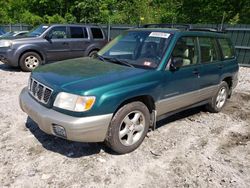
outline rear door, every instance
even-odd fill
[[[217,90],[219,82],[220,84],[220,79],[222,72],[223,65],[217,40],[213,37],[199,37],[200,54],[201,60],[200,60],[202,65],[200,70],[200,74],[201,92],[201,98],[205,100],[206,99],[211,98],[215,93]]]
[[[90,44],[90,40],[86,27],[76,26],[70,26],[69,29],[70,47],[70,52],[71,50],[70,57],[72,58],[83,57],[85,54],[85,52]]]
[[[67,30],[66,26],[55,26],[49,30],[45,38],[47,38],[45,43],[43,45],[43,49],[44,47],[47,56],[47,60],[50,61],[54,61],[68,59],[70,55],[69,39],[67,37]]]

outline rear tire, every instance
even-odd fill
[[[92,58],[98,57],[97,56],[97,52],[99,51],[96,50],[94,50],[90,52],[88,56]]]
[[[114,151],[120,154],[123,154],[131,152],[140,146],[140,145],[144,139],[147,133],[149,128],[150,118],[150,114],[148,109],[144,103],[140,102],[133,102],[125,105],[118,110],[112,119],[109,128],[107,136],[105,141],[106,145],[112,149]]]
[[[217,92],[213,98],[212,98],[210,103],[208,104],[207,104],[206,108],[209,112],[216,113],[220,112],[225,105],[229,94],[229,89],[228,84],[224,81],[222,81]]]
[[[25,53],[21,56],[19,64],[22,70],[26,72],[30,72],[40,65],[42,61],[40,56],[37,53],[33,52],[29,52]]]

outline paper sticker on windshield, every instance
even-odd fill
[[[42,26],[42,28],[47,29],[49,27],[47,26]]]
[[[159,32],[151,32],[149,36],[152,37],[165,38],[169,38],[170,34],[169,33]]]
[[[151,66],[152,63],[148,61],[145,61],[144,64],[146,66]]]

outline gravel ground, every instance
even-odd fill
[[[178,114],[157,123],[156,131],[150,132],[140,147],[132,153],[124,155],[116,155],[107,149],[101,144],[93,144],[72,142],[44,134],[31,119],[27,118],[27,115],[20,110],[18,102],[18,96],[22,88],[27,85],[29,74],[16,69],[10,68],[0,63],[0,150],[0,187],[117,187],[121,188],[134,187],[212,187],[250,187],[250,68],[241,68],[238,85],[223,111],[217,114],[208,113],[201,108],[192,109]]]

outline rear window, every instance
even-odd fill
[[[70,27],[70,38],[87,38],[87,33],[86,28],[78,27]]]
[[[201,63],[210,63],[215,61],[220,60],[219,48],[215,39],[213,38],[206,37],[203,37],[199,38],[200,49],[201,55]]]
[[[103,35],[102,30],[99,28],[91,28],[91,31],[94,39],[103,39],[104,38]]]
[[[227,39],[219,39],[219,43],[221,47],[222,51],[223,59],[227,59],[234,58],[234,51],[230,41]]]

